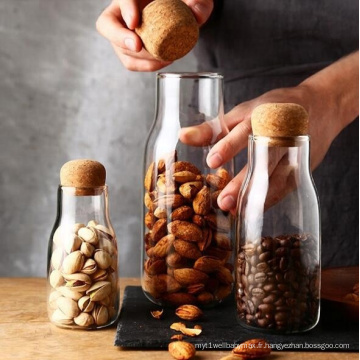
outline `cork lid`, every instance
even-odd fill
[[[60,171],[60,182],[62,187],[68,187],[77,188],[75,195],[93,195],[96,193],[93,188],[101,187],[105,185],[106,176],[106,172],[105,168],[101,163],[94,160],[84,159],[78,159],[76,160],[72,160],[68,162],[63,165]]]
[[[181,0],[157,0],[148,4],[142,11],[141,24],[135,31],[141,39],[147,51],[158,60],[167,61],[174,61],[186,55],[195,45],[199,36],[199,27],[194,15],[189,7]]]
[[[308,114],[304,108],[300,105],[292,103],[268,103],[260,105],[254,109],[251,116],[251,120],[253,132],[254,135],[257,135],[271,137],[283,137],[307,135],[308,133],[308,127],[309,123]]]

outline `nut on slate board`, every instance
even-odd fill
[[[289,137],[307,135],[308,133],[309,120],[307,111],[300,105],[292,103],[268,103],[257,106],[253,111],[251,117],[252,130],[254,135],[269,137]],[[277,145],[273,140],[270,144]]]
[[[142,14],[141,25],[134,30],[141,38],[145,48],[148,52],[158,60],[167,61],[174,61],[186,55],[195,45],[198,39],[199,33],[199,28],[196,20],[190,8],[181,0],[155,0],[149,4],[143,9]]]
[[[96,191],[93,189],[97,187],[101,187],[105,185],[106,175],[106,171],[103,165],[97,161],[85,159],[80,159],[74,160],[68,162],[63,165],[60,171],[60,180],[61,186],[66,187],[72,187],[77,188],[75,195],[81,196],[82,195],[94,195]]]

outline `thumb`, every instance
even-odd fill
[[[213,5],[213,0],[183,0],[190,8],[194,14],[197,21],[200,26],[202,25],[207,21],[211,14],[213,10],[214,4]]]

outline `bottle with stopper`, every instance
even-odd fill
[[[308,115],[305,109],[299,105],[288,103],[272,103],[258,106],[253,112],[251,118],[253,133],[249,138],[249,166],[248,173],[239,197],[236,228],[237,246],[236,273],[236,297],[238,320],[240,324],[253,330],[286,333],[304,332],[311,329],[318,323],[320,310],[320,211],[318,198],[310,170],[310,138],[308,134]]]
[[[81,329],[96,329],[111,325],[116,321],[119,313],[118,251],[116,236],[110,221],[108,206],[108,189],[105,183],[106,171],[103,165],[96,160],[72,160],[63,165],[60,172],[61,183],[58,189],[58,197],[57,216],[49,242],[48,251],[48,314],[51,322],[62,328]]]

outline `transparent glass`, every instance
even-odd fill
[[[236,294],[238,321],[248,329],[290,333],[306,331],[314,327],[318,322],[320,311],[320,218],[319,202],[309,167],[309,136],[285,138],[269,138],[257,136],[249,136],[249,165],[248,174],[240,195],[238,208],[236,229],[237,247],[236,276]]]
[[[48,279],[48,314],[51,322],[62,328],[81,329],[98,329],[111,325],[116,321],[119,314],[119,297],[120,293],[118,277],[118,256],[116,236],[109,218],[108,203],[108,190],[106,186],[87,189],[59,186],[58,194],[57,217],[50,237],[48,249],[48,265],[47,269]]]
[[[143,249],[142,256],[142,285],[145,295],[156,304],[172,306],[191,303],[206,306],[211,306],[220,302],[231,293],[233,284],[233,245],[231,233],[231,219],[229,214],[218,210],[217,198],[221,190],[233,176],[233,163],[229,162],[219,169],[210,169],[206,164],[206,158],[212,145],[229,131],[224,122],[222,76],[211,73],[160,73],[157,77],[157,102],[155,119],[146,144],[144,163]]]

